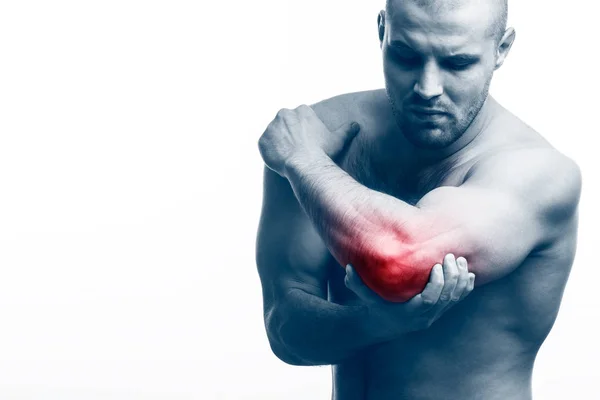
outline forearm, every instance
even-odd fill
[[[398,229],[406,221],[413,220],[417,217],[418,209],[391,196],[370,189],[360,184],[325,155],[315,154],[294,160],[287,168],[287,177],[299,202],[337,261],[344,266],[359,254],[371,251],[374,244],[378,244],[377,250],[394,252],[397,246],[410,243],[413,237],[406,232]]]
[[[333,303],[299,289],[294,289],[288,293],[287,298],[272,310],[267,321],[267,327],[272,346],[280,348],[279,358],[288,363],[295,365],[328,365],[340,363],[355,356],[369,346],[398,338],[402,333],[398,323],[398,331],[394,332],[384,329],[379,321],[375,310],[365,305],[341,305]],[[274,340],[277,346],[272,345]]]
[[[406,301],[423,290],[434,265],[442,260],[445,254],[452,253],[465,257],[472,254],[469,244],[460,225],[437,214],[432,214],[389,195],[372,190],[357,182],[325,155],[315,154],[291,161],[285,173],[298,200],[332,254],[341,266],[352,264],[367,286],[389,301]]]

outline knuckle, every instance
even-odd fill
[[[454,281],[458,280],[459,276],[459,273],[456,271],[450,271],[448,274],[449,281],[450,280]]]
[[[294,110],[298,115],[305,116],[309,115],[312,110],[309,106],[305,104],[302,104],[299,106]]]
[[[267,139],[263,136],[258,140],[257,145],[260,152],[265,151],[268,146],[268,139]]]
[[[428,307],[432,306],[436,303],[435,302],[433,299],[427,298],[423,298],[423,304]]]
[[[279,118],[284,118],[292,112],[291,110],[286,108],[281,108],[277,113],[276,117]]]
[[[447,263],[452,263],[456,261],[455,257],[453,253],[449,253],[444,257],[444,261]]]

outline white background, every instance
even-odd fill
[[[260,285],[254,259],[254,244],[262,195],[262,163],[256,142],[279,108],[314,102],[340,93],[383,87],[375,20],[384,0],[274,1],[15,1],[0,2],[0,399],[328,399],[331,391],[329,367],[292,367],[281,362],[271,353],[263,327]],[[598,77],[596,59],[597,21],[590,2],[511,1],[510,24],[517,28],[517,40],[505,66],[496,74],[491,94],[579,163],[584,175],[579,248],[557,323],[539,355],[533,377],[536,399],[600,398],[597,337],[599,312],[597,248],[598,211],[597,156]]]

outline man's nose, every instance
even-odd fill
[[[435,64],[434,62],[429,62],[424,65],[422,72],[414,86],[414,91],[421,97],[426,100],[428,100],[439,96],[443,94],[443,86],[439,68]]]

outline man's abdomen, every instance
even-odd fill
[[[394,341],[377,345],[365,350],[360,357],[334,369],[334,400],[439,399],[484,399],[488,400],[501,399],[527,400],[531,398],[531,376],[536,354],[550,329],[554,318],[553,314],[544,311],[545,319],[536,318],[535,304],[529,304],[527,299],[534,298],[536,303],[556,303],[556,293],[540,293],[534,288],[539,284],[544,284],[537,273],[537,282],[531,282],[528,270],[536,266],[528,265],[520,268],[504,279],[478,288],[466,299],[447,312],[427,330],[410,333]],[[524,290],[534,290],[533,296]]]
[[[447,400],[458,399],[506,399],[523,400],[531,398],[531,375],[539,344],[525,343],[518,333],[500,324],[506,322],[503,315],[496,313],[497,321],[487,318],[478,318],[481,304],[475,301],[469,304],[466,299],[461,308],[457,306],[438,321],[428,330],[411,333],[398,340],[377,346],[367,359],[365,381],[368,388],[364,399],[443,399]],[[488,314],[492,319],[494,314]]]

